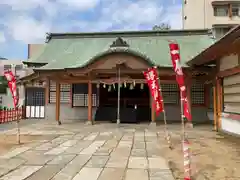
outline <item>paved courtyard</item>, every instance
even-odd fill
[[[163,138],[164,132],[156,133],[156,129],[150,128],[147,124],[135,125],[123,125],[118,128],[115,124],[105,123],[98,124],[93,126],[82,123],[70,122],[59,126],[54,122],[41,121],[38,123],[21,127],[21,132],[22,136],[41,136],[42,138],[25,144],[23,139],[23,145],[16,146],[10,150],[0,155],[0,180],[91,180],[167,180],[173,180],[173,176],[169,168],[168,163],[161,153],[160,149],[165,145],[160,143],[159,137]],[[11,137],[15,137],[16,129],[1,132],[0,136]],[[5,141],[8,141],[6,137]]]

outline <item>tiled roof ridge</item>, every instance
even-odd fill
[[[102,37],[114,37],[118,36],[125,37],[137,37],[156,36],[167,36],[180,35],[178,36],[187,35],[185,36],[192,35],[211,35],[212,33],[210,29],[193,29],[185,30],[179,29],[181,30],[157,30],[137,31],[121,31],[101,32],[74,32],[54,33],[47,33],[46,42],[53,38],[74,38],[79,37],[90,38],[95,37],[93,38]]]

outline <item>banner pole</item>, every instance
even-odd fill
[[[16,112],[16,114],[17,118],[16,116],[17,121],[16,119],[17,133],[17,143],[20,144],[20,130],[19,119],[18,115],[19,117],[18,110],[18,105],[14,105],[15,107],[14,108]],[[17,88],[17,74],[16,65],[12,64],[12,65],[14,69],[14,74],[16,82],[16,92],[17,90],[18,91]],[[17,93],[19,97],[19,95],[18,92]]]
[[[181,117],[182,131],[182,141],[186,140],[185,139],[185,131],[184,118],[185,118],[184,114],[183,110],[184,112],[183,107],[183,103],[184,99],[183,98],[182,93],[180,90],[180,95],[181,109]]]
[[[163,102],[163,110],[164,122],[165,126],[164,124],[165,128],[164,126],[165,130],[165,137],[169,146],[170,149],[174,148],[172,147],[171,138],[171,137],[168,131],[167,123],[166,116],[165,108],[164,101]],[[162,93],[160,89],[160,93],[163,98]]]
[[[119,126],[120,122],[120,89],[121,91],[120,87],[121,89],[120,84],[121,84],[120,79],[120,67],[118,67],[118,92],[117,107],[117,123]]]
[[[170,149],[172,149],[171,137],[168,131],[167,122],[165,108],[164,99],[163,101],[162,99],[163,111],[164,124],[165,138],[166,139]],[[158,74],[158,81],[160,89],[159,92],[160,90],[160,94],[162,98],[163,99],[162,89],[161,88],[161,84],[160,79]]]
[[[19,145],[20,143],[20,133],[19,120],[18,107],[15,107],[16,114],[17,118],[16,116],[17,121],[16,119],[17,123],[16,121],[17,131],[17,141]]]
[[[186,133],[184,121],[185,116],[184,115],[183,103],[184,101],[183,97],[182,92],[180,92],[181,94],[181,113],[182,129],[182,142],[183,156],[184,172],[184,180],[191,180],[191,167],[190,163],[191,165],[190,150],[190,144],[187,137],[186,138]]]

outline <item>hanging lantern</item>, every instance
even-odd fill
[[[126,80],[124,83],[124,86],[126,89],[127,85]]]
[[[133,85],[135,88],[136,84],[135,79],[133,82]]]
[[[116,89],[115,84],[114,82],[113,84],[113,89],[115,90]]]
[[[120,88],[122,88],[122,84],[120,84]]]
[[[145,84],[141,83],[140,87],[143,91],[144,87],[144,85]]]
[[[103,88],[106,88],[106,84],[103,84]]]
[[[98,88],[100,88],[100,84],[98,82],[96,86]]]
[[[108,92],[112,91],[111,90],[111,85],[109,85],[108,88]]]

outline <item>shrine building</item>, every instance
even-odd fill
[[[209,118],[208,113],[213,111],[212,86],[208,81],[215,71],[215,66],[198,65],[189,67],[186,63],[191,60],[214,43],[211,33],[207,30],[172,30],[170,31],[143,31],[109,32],[85,33],[51,33],[47,35],[46,42],[41,49],[33,53],[34,45],[29,45],[29,60],[24,62],[34,72],[29,75],[21,79],[21,83],[25,85],[26,94],[25,101],[27,118],[43,118],[50,121],[55,120],[63,123],[69,120],[75,120],[92,122],[95,121],[103,121],[116,122],[117,117],[118,97],[120,97],[120,116],[121,123],[161,122],[164,119],[162,114],[156,117],[152,104],[150,93],[143,75],[143,71],[150,67],[157,65],[163,97],[167,119],[168,122],[181,122],[179,89],[172,66],[169,49],[169,40],[173,40],[177,41],[180,47],[181,62],[185,76],[185,81],[188,93],[188,98],[191,105],[190,109],[193,117],[193,123],[199,123],[212,122]],[[118,87],[118,82],[120,82],[120,96],[117,91]]]

